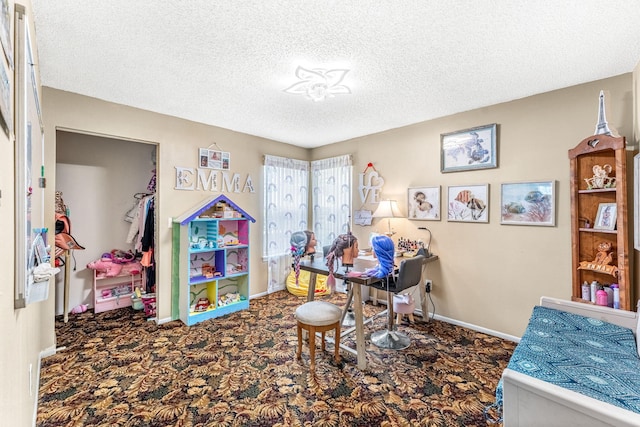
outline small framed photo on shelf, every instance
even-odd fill
[[[497,126],[496,123],[448,133],[441,134],[441,173],[492,168],[497,168],[497,139],[496,132]]]
[[[593,228],[597,230],[614,230],[616,226],[617,214],[617,207],[616,203],[599,203],[596,219]]]
[[[489,206],[489,184],[483,184],[481,185],[453,186],[448,186],[447,221],[468,222],[476,222],[489,223],[489,218],[488,214]]]
[[[415,220],[440,220],[441,218],[440,214],[441,210],[440,195],[441,193],[440,186],[435,186],[431,187],[424,187],[408,188],[408,219]]]
[[[501,186],[501,224],[516,225],[551,226],[555,226],[555,181],[543,181],[539,182],[503,183]]]

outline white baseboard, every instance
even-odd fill
[[[41,367],[42,359],[54,355],[59,349],[55,347],[50,347],[43,350],[39,353],[38,358],[35,376],[34,402],[34,408],[33,413],[32,426],[36,427],[38,409],[39,391],[40,379]],[[64,347],[60,348],[64,350]]]
[[[483,333],[501,338],[507,340],[518,343],[520,342],[520,337],[510,335],[497,331],[486,328],[473,324],[461,321],[436,314],[435,313],[434,319],[473,330]],[[415,309],[414,314],[418,315],[424,318],[422,315],[422,311],[419,307]],[[381,304],[386,305],[387,301],[385,300],[378,299],[378,303]]]
[[[489,329],[476,325],[443,316],[436,314],[434,317],[434,319],[452,324],[459,326],[479,332],[498,337],[503,339],[519,343],[520,339],[519,337],[514,336],[502,333],[501,332]]]
[[[262,293],[252,295],[251,294],[249,298],[250,300],[253,299],[263,297],[268,295],[270,293],[266,292],[262,292]],[[284,290],[283,288],[282,290]]]

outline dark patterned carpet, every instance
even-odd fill
[[[332,357],[333,346],[328,343],[326,352],[316,351],[316,374],[309,372],[308,347],[304,346],[302,362],[295,359],[297,339],[293,310],[305,300],[283,291],[250,301],[250,309],[188,327],[177,321],[161,325],[146,320],[142,313],[128,308],[97,314],[90,312],[70,316],[69,322],[56,321],[57,346],[65,349],[43,360],[40,381],[37,426],[387,426],[487,426],[482,410],[493,402],[496,385],[515,347],[514,343],[442,322],[403,324],[398,328],[411,336],[411,346],[404,351],[380,350],[368,341],[371,331],[385,328],[386,317],[380,317],[366,327],[369,367],[365,372],[357,369],[355,356],[342,350],[342,361],[336,365]],[[343,306],[346,299],[342,293],[323,298]],[[382,308],[366,304],[365,313],[370,316]]]

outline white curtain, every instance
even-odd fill
[[[264,225],[263,256],[268,265],[268,294],[285,288],[285,280],[291,269],[290,242],[290,237],[293,232],[309,229],[307,221],[308,217],[309,181],[309,162],[275,156],[266,155],[264,162]]]
[[[352,159],[350,154],[311,162],[312,180],[312,204],[313,208],[312,221],[313,227],[319,247],[331,245],[337,236],[347,232],[351,225],[351,215]]]

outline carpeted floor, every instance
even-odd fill
[[[304,345],[302,362],[295,359],[297,339],[293,311],[305,300],[283,291],[250,301],[250,309],[188,327],[178,321],[160,325],[147,321],[142,313],[128,308],[97,314],[90,312],[72,316],[66,325],[58,318],[56,323],[57,345],[66,349],[42,361],[36,426],[409,426],[487,426],[483,409],[493,402],[496,385],[515,347],[515,343],[438,321],[401,325],[399,329],[411,336],[410,348],[401,351],[383,350],[371,345],[368,339],[371,332],[385,327],[386,318],[382,316],[366,327],[369,368],[365,372],[357,369],[355,356],[342,350],[342,361],[336,365],[332,358],[332,345],[328,343],[326,352],[316,351],[316,373],[309,372],[308,346]],[[343,306],[345,294],[336,294],[323,298]],[[383,308],[365,304],[365,313],[370,316]]]

